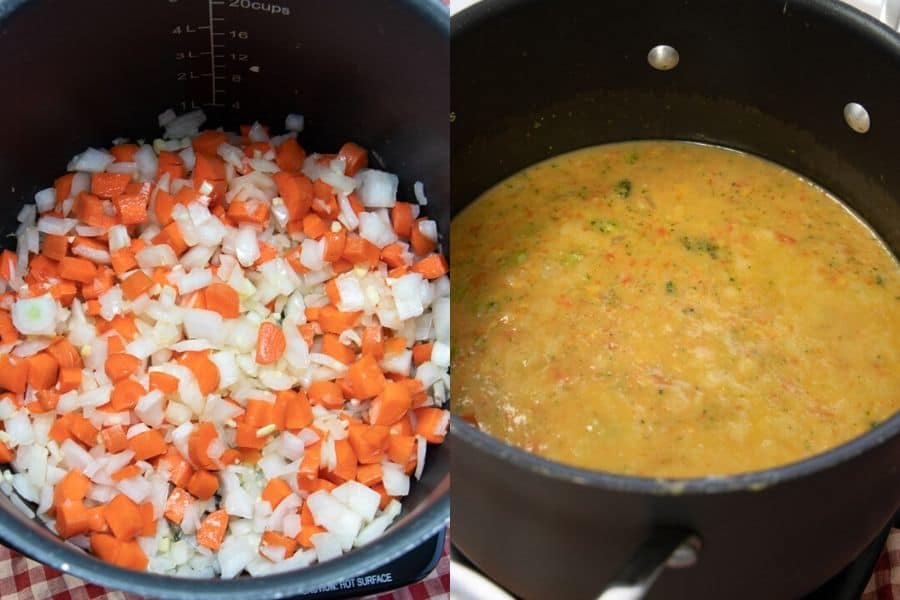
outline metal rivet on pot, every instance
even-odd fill
[[[678,65],[680,57],[678,52],[673,47],[666,45],[657,45],[650,50],[647,57],[648,63],[655,69],[663,71],[674,69]]]
[[[845,120],[849,127],[858,133],[866,133],[870,130],[871,122],[870,117],[867,111],[861,104],[854,102],[850,102],[845,105],[843,112]]]
[[[697,562],[698,554],[702,544],[698,536],[691,536],[686,540],[677,548],[673,552],[666,562],[666,566],[670,568],[685,568],[693,566]]]

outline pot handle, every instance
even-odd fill
[[[664,568],[682,568],[692,566],[696,561],[701,544],[699,537],[689,530],[674,528],[656,528],[649,537],[636,551],[603,592],[598,595],[597,600],[638,600],[645,597],[653,584]]]

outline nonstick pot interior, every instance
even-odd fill
[[[141,2],[37,0],[27,1],[0,2],[0,79],[8,86],[0,105],[4,120],[4,141],[0,156],[3,213],[0,234],[15,232],[17,209],[62,172],[71,157],[89,145],[103,147],[119,136],[151,140],[160,134],[155,117],[169,107],[179,112],[202,107],[209,117],[205,126],[231,128],[258,120],[280,133],[287,113],[302,113],[307,119],[300,141],[308,150],[335,151],[348,139],[373,150],[373,162],[401,176],[400,199],[413,198],[413,181],[423,181],[430,201],[424,212],[437,219],[442,236],[448,233],[449,166],[448,19],[446,9],[436,0],[309,0],[277,3],[213,2],[194,0]],[[122,570],[100,561],[59,540],[36,522],[27,520],[5,497],[0,498],[0,539],[44,563],[99,584],[156,598],[255,598],[288,597],[374,569],[408,551],[443,527],[449,517],[449,460],[446,448],[432,447],[424,475],[404,503],[404,514],[381,539],[341,558],[297,572],[229,581],[180,579]],[[268,5],[268,13],[252,8]]]
[[[682,139],[723,145],[756,154],[792,169],[831,191],[869,222],[895,254],[900,245],[900,171],[896,167],[896,140],[900,138],[900,38],[892,31],[837,1],[740,0],[726,3],[714,1],[616,0],[601,3],[578,0],[486,0],[452,17],[451,75],[453,215],[501,179],[550,156],[601,143],[640,139]],[[737,477],[668,482],[587,472],[543,460],[493,440],[455,417],[452,426],[454,541],[476,565],[523,598],[580,597],[598,593],[656,525],[684,526],[700,533],[705,543],[696,567],[665,574],[650,597],[788,598],[808,592],[839,570],[870,541],[900,507],[900,419],[900,414],[859,439],[834,451],[785,468]],[[681,57],[677,69],[661,72],[648,65],[648,51],[661,43],[674,47]],[[843,110],[848,102],[862,103],[872,119],[869,133],[856,133],[844,121]]]

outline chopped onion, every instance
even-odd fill
[[[295,114],[291,113],[293,114],[288,114],[285,120],[285,130],[292,132],[302,132],[304,128],[304,116],[299,114]]]
[[[428,204],[427,198],[424,192],[424,184],[419,181],[415,181],[413,188],[415,197],[418,203],[423,206]]]
[[[389,208],[395,205],[399,179],[396,175],[375,169],[363,169],[355,175],[359,197],[365,207],[385,207]]]
[[[245,267],[249,267],[259,258],[260,254],[256,232],[251,226],[244,225],[239,228],[235,241],[235,255],[241,265]]]
[[[37,222],[36,226],[38,231],[53,235],[67,235],[78,223],[77,219],[61,218],[47,215],[40,218]]]
[[[177,258],[173,250],[169,245],[162,244],[160,245],[152,245],[143,249],[136,254],[136,258],[139,266],[143,269],[151,269],[157,267],[173,267],[177,262]]]
[[[164,138],[167,139],[183,138],[196,135],[199,131],[200,126],[206,121],[206,116],[201,109],[180,115],[163,125],[165,129]]]
[[[104,150],[89,148],[74,157],[68,166],[68,171],[79,171],[91,173],[101,173],[115,160],[113,156]]]
[[[43,189],[37,192],[34,197],[35,199],[35,205],[38,212],[43,213],[52,210],[56,204],[56,196],[55,189],[51,187]]]
[[[28,335],[53,335],[55,331],[56,320],[58,309],[57,303],[49,293],[38,297],[17,300],[13,305],[11,313],[13,324],[20,333]]]

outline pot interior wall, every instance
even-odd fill
[[[369,163],[400,175],[400,200],[413,199],[413,182],[423,181],[430,201],[424,212],[438,221],[440,233],[446,238],[449,224],[449,101],[447,23],[446,9],[434,0],[305,0],[301,2],[192,1],[123,2],[113,1],[13,0],[0,7],[0,80],[10,86],[0,103],[4,121],[4,143],[0,155],[0,200],[5,217],[0,222],[5,247],[15,246],[16,214],[22,204],[64,172],[70,158],[88,146],[107,147],[119,136],[151,141],[162,134],[156,116],[169,107],[180,113],[200,107],[209,115],[205,126],[234,128],[257,119],[281,134],[287,113],[303,113],[307,125],[299,140],[308,151],[335,152],[348,139],[374,151]],[[446,448],[431,448],[425,473],[404,503],[404,515],[385,537],[364,550],[297,575],[230,582],[176,580],[122,571],[76,553],[0,498],[0,530],[13,545],[54,566],[69,562],[73,574],[153,597],[211,598],[292,595],[371,569],[412,548],[442,527],[448,513],[449,459]],[[270,7],[268,12],[254,9],[253,5]],[[217,53],[214,70],[210,51]]]
[[[770,1],[721,3],[711,0],[682,3],[626,0],[600,3],[578,0],[551,2],[486,2],[464,12],[453,19],[451,108],[454,113],[451,162],[454,182],[451,209],[454,214],[497,181],[549,156],[600,143],[636,139],[673,138],[715,143],[755,153],[792,169],[825,187],[860,213],[895,251],[900,245],[900,171],[896,167],[896,142],[900,129],[896,98],[900,96],[900,41],[885,28],[876,28],[858,12],[847,18],[828,3]],[[659,44],[669,44],[680,52],[680,63],[673,71],[660,72],[647,65],[647,51]],[[851,131],[841,115],[845,104],[852,101],[863,103],[872,118],[872,130],[863,135]]]

